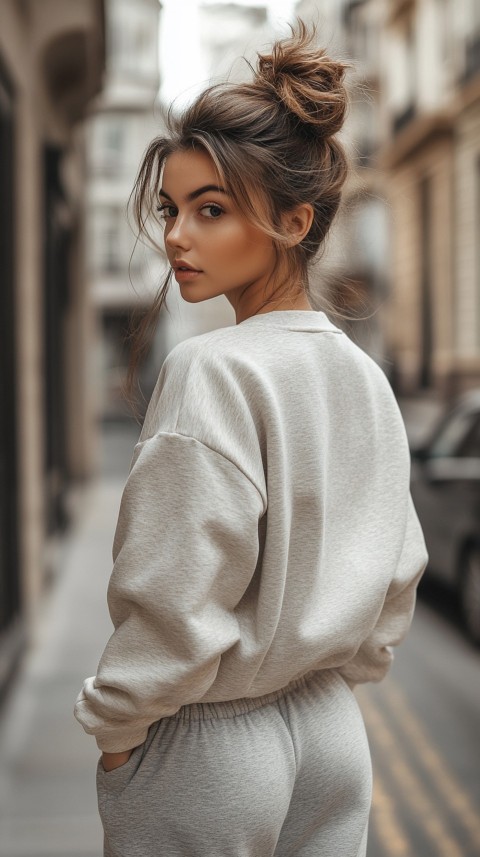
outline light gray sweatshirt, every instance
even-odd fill
[[[410,495],[410,457],[405,428],[394,394],[381,367],[320,311],[286,310],[256,315],[236,325],[190,338],[174,347],[163,364],[133,456],[121,503],[113,547],[114,565],[106,594],[114,631],[106,645],[95,675],[85,680],[73,713],[102,750],[116,753],[143,743],[150,723],[176,712],[183,704],[262,695],[279,688],[311,669],[334,668],[351,684],[383,679],[392,661],[391,647],[403,640],[412,620],[416,588],[428,558],[423,535]]]

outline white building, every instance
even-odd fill
[[[106,0],[106,35],[107,55],[104,88],[93,109],[88,128],[88,216],[89,278],[99,326],[99,348],[96,356],[97,412],[100,417],[114,417],[129,413],[121,392],[129,356],[125,340],[132,311],[136,308],[142,312],[150,305],[165,267],[163,259],[136,242],[132,217],[127,215],[127,204],[143,153],[151,139],[163,131],[163,112],[157,99],[159,86],[158,41],[160,6],[158,0]],[[151,389],[161,359],[154,347],[149,363],[144,366],[141,375],[146,394]]]

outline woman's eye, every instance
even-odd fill
[[[217,218],[224,213],[222,208],[218,205],[214,204],[208,204],[199,209],[202,215],[208,218]],[[206,215],[205,212],[210,212]]]
[[[171,203],[165,203],[157,206],[157,210],[160,216],[165,219],[171,217],[177,217],[177,209]]]

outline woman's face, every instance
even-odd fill
[[[259,303],[263,288],[275,266],[275,257],[272,239],[248,221],[235,204],[232,198],[218,183],[218,178],[212,159],[205,151],[176,152],[167,157],[160,193],[160,214],[165,220],[164,242],[168,259],[174,271],[182,296],[186,301],[194,303],[225,294],[236,311],[242,304],[242,315],[249,312],[247,308]],[[187,265],[191,270],[181,270]]]

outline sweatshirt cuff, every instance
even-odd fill
[[[129,733],[131,737],[113,737],[115,736],[107,737],[96,735],[95,738],[99,750],[103,752],[114,753],[120,753],[132,750],[144,743],[148,733],[148,729],[143,729],[141,738],[135,737],[133,732]],[[137,732],[137,736],[141,733]]]
[[[88,699],[82,697],[84,691],[81,691],[74,707],[74,715],[83,727],[86,733],[94,735],[98,748],[102,751],[114,753],[130,750],[145,742],[148,732],[148,726],[136,727],[130,723],[127,727],[117,724],[99,729],[98,720],[92,715]]]

